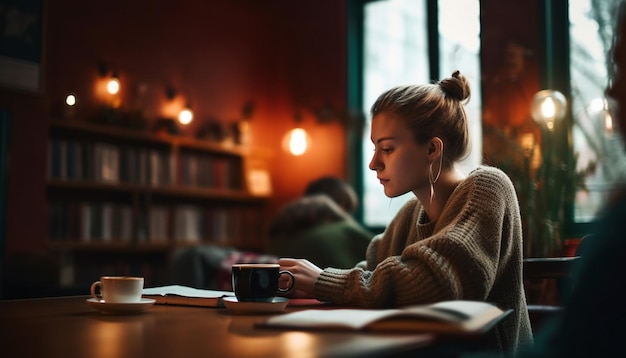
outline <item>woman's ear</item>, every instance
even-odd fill
[[[428,146],[428,154],[431,159],[433,159],[438,158],[438,157],[443,155],[444,144],[440,137],[433,137],[429,143]]]

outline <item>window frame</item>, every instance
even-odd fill
[[[355,109],[356,113],[361,113],[363,106],[363,79],[364,33],[363,29],[364,23],[364,9],[367,4],[381,0],[348,0],[347,5],[347,41],[347,47],[348,107]],[[440,73],[439,32],[438,0],[426,0],[427,22],[427,32],[429,68],[429,76],[432,81],[438,80]],[[360,118],[356,130],[349,131],[347,140],[350,146],[350,153],[354,153],[350,165],[349,171],[352,183],[359,197],[364,198],[363,176],[367,174],[361,164],[365,155],[362,144],[362,127],[366,121],[366,117]],[[364,225],[364,205],[359,205],[354,215],[357,220]],[[366,226],[371,232],[378,233],[384,231],[385,226]]]
[[[571,109],[572,90],[570,69],[571,65],[570,53],[569,10],[569,0],[552,0],[539,3],[540,19],[539,23],[541,27],[539,33],[541,39],[539,43],[540,47],[539,70],[541,88],[548,88],[557,90],[564,94],[568,100],[569,109],[565,118],[566,130],[561,134],[566,137],[559,141],[567,147],[561,149],[570,155],[563,159],[568,167],[576,166],[573,155],[575,150],[572,138],[574,122],[574,118]],[[564,226],[562,231],[563,239],[581,237],[590,232],[594,220],[587,222],[576,222],[575,215],[575,202],[564,203]]]

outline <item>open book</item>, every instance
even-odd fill
[[[234,293],[229,291],[198,289],[190,287],[178,285],[171,285],[167,286],[163,286],[150,288],[144,288],[142,295],[143,297],[155,299],[155,303],[160,304],[185,305],[192,306],[215,307],[223,307],[222,297],[234,296]]]
[[[257,327],[278,328],[305,329],[366,330],[411,331],[428,332],[444,334],[479,334],[487,331],[513,310],[504,311],[489,303],[474,301],[454,300],[425,305],[417,305],[394,309],[309,309],[272,317],[257,323]]]

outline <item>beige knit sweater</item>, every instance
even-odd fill
[[[515,349],[518,345],[532,343],[532,337],[522,280],[522,232],[518,200],[513,186],[508,176],[499,169],[481,166],[470,173],[466,179],[458,185],[446,204],[439,219],[435,222],[430,221],[418,200],[411,200],[404,205],[383,233],[374,238],[367,251],[367,270],[360,268],[345,270],[328,268],[323,271],[316,282],[315,295],[320,300],[343,304],[370,307],[388,307],[427,303],[444,300],[465,299],[491,302],[503,309],[514,309],[513,314],[507,318],[491,334],[492,344],[502,350]]]

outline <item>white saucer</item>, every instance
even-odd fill
[[[88,304],[97,310],[103,313],[124,313],[124,314],[141,312],[151,306],[155,303],[154,299],[141,298],[140,302],[118,303],[107,302],[94,298],[90,298],[86,300]]]
[[[239,302],[236,297],[223,297],[222,300],[227,309],[231,310],[235,313],[275,313],[283,311],[286,307],[289,301],[289,299],[285,297],[276,297],[270,302]]]

